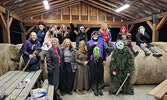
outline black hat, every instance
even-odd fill
[[[36,25],[42,25],[47,26],[41,21]]]

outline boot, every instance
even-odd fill
[[[147,51],[145,52],[145,56],[149,56],[151,53]]]
[[[83,94],[81,90],[76,89],[76,91],[78,95],[82,95]]]
[[[159,57],[163,56],[162,55],[162,54],[156,52],[152,54],[154,55],[153,56],[158,58]]]
[[[99,84],[98,87],[98,92],[101,97],[103,95],[102,88],[102,84]]]
[[[135,51],[134,49],[130,50],[133,52],[135,58],[139,53],[139,51]]]
[[[21,49],[20,48],[19,53],[16,58],[11,58],[12,61],[16,62],[20,62],[20,58],[23,53],[22,50],[22,46]]]
[[[54,93],[54,100],[61,100],[63,99],[59,97],[61,96],[57,93],[57,90],[55,90]]]
[[[97,89],[97,85],[92,85],[92,89],[94,93],[95,96],[98,96],[99,95]]]

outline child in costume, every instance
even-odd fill
[[[121,41],[125,42],[125,46],[129,47],[132,52],[133,52],[134,56],[136,56],[140,53],[139,52],[134,50],[132,45],[131,42],[131,34],[127,32],[127,30],[125,26],[122,26],[118,35],[117,36],[117,40],[123,40]]]

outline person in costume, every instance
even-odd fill
[[[51,42],[52,43],[52,47],[50,48],[46,54],[47,70],[48,76],[48,80],[49,84],[54,86],[54,95],[53,100],[63,100],[59,97],[61,96],[57,93],[57,90],[59,83],[60,70],[59,70],[61,63],[61,58],[60,51],[58,47],[59,43],[59,40],[57,38],[53,38]]]
[[[108,27],[106,23],[104,23],[103,25],[102,23],[100,30],[98,31],[100,34],[100,39],[101,37],[104,41],[104,45],[106,49],[106,51],[110,54],[112,50],[116,49],[115,48],[114,44],[110,41],[112,41],[112,38],[111,33],[109,28],[108,30]]]
[[[85,29],[83,25],[79,27],[80,32],[77,34],[76,39],[76,50],[78,50],[79,44],[79,42],[83,40],[87,43],[88,39],[87,37],[87,33],[85,33]]]
[[[29,63],[27,69],[26,67],[26,72],[28,70],[33,71],[37,71],[39,68],[39,60],[37,56],[40,52],[39,51],[35,52],[35,54],[32,53],[35,51],[35,48],[40,48],[40,44],[41,45],[39,41],[37,39],[37,34],[35,32],[31,32],[30,34],[30,38],[25,41],[22,48],[23,54],[23,59],[25,63],[24,66],[23,65],[21,69],[25,69],[24,68],[28,62],[29,60],[30,59],[31,59]]]
[[[104,82],[104,78],[103,80],[104,74],[104,66],[106,63],[106,52],[104,47],[104,43],[103,40],[100,39],[99,36],[100,38],[100,33],[97,31],[93,31],[91,35],[91,40],[88,41],[87,44],[88,51],[90,60],[89,65],[90,63],[90,77],[91,75],[90,83],[95,96],[101,95],[102,96],[103,94],[102,89],[102,85]]]
[[[65,39],[61,45],[60,47],[61,51],[61,56],[62,54],[61,61],[61,85],[60,83],[61,87],[60,85],[61,88],[60,89],[62,96],[66,94],[64,93],[66,93],[70,95],[74,94],[72,92],[74,80],[74,73],[77,67],[77,63],[75,61],[75,50],[71,43],[70,39]]]
[[[116,48],[113,52],[112,57],[111,55],[110,69],[111,85],[109,89],[109,95],[113,94],[117,94],[116,93],[127,76],[129,76],[124,85],[121,92],[119,93],[126,94],[130,94],[130,95],[134,94],[134,88],[131,82],[133,75],[133,71],[135,70],[134,65],[134,56],[130,50],[126,45],[125,47],[123,41],[119,40],[115,43]]]
[[[131,42],[131,34],[127,32],[127,30],[125,26],[122,26],[120,30],[120,31],[117,36],[117,40],[121,40],[125,42],[125,46],[129,47],[132,52],[133,52],[134,56],[136,56],[140,53],[139,52],[134,50],[132,45]]]
[[[79,49],[80,50],[76,51],[75,57],[75,61],[77,64],[78,65],[76,70],[74,84],[74,90],[76,90],[76,91],[79,95],[86,94],[86,92],[84,92],[84,89],[88,90],[90,88],[89,83],[89,75],[90,77],[88,62],[89,62],[87,48],[84,40],[83,40],[79,42]]]
[[[146,31],[145,33],[145,27],[141,26],[138,28],[138,33],[136,35],[136,44],[145,52],[145,56],[149,56],[151,53],[147,51],[147,47],[153,54],[153,56],[157,57],[161,57],[163,55],[159,53],[154,49],[153,45],[152,45],[149,43],[150,39],[150,37]]]
[[[52,46],[51,42],[53,38],[58,38],[58,34],[57,25],[55,25],[51,27],[50,28],[47,32],[45,36],[43,44],[41,48],[42,48],[41,62],[44,62],[45,56],[46,58],[46,53]]]
[[[61,45],[65,39],[68,38],[70,39],[71,35],[72,33],[73,35],[74,30],[74,26],[70,21],[70,27],[71,27],[69,31],[67,30],[67,26],[63,24],[61,26],[58,33],[59,37],[58,38],[60,42]]]
[[[47,31],[46,25],[41,21],[40,21],[37,26],[37,28],[36,28],[31,32],[35,32],[37,35],[37,39],[40,43],[42,45],[43,44],[45,35]],[[23,53],[23,46],[22,46],[19,51],[19,53],[16,58],[11,58],[11,60],[15,62],[19,62],[20,60],[20,58]]]

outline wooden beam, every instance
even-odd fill
[[[124,22],[118,22],[104,21],[91,21],[85,20],[81,21],[75,20],[69,21],[71,20],[48,20],[44,19],[46,20],[36,19],[31,19],[33,20],[29,19],[26,19],[24,20],[25,24],[31,24],[29,25],[35,26],[37,22],[38,23],[40,21],[42,21],[46,24],[56,24],[54,23],[59,24],[69,24],[69,22],[72,22],[74,24],[97,24],[101,25],[101,23],[105,23],[115,25],[125,25],[128,23]]]
[[[132,18],[128,18],[127,16],[120,15],[122,14],[117,14],[110,10],[108,10],[102,7],[96,5],[92,3],[85,1],[81,1],[86,4],[97,8],[109,13],[113,14],[117,16],[122,17],[126,19],[130,19]]]
[[[79,2],[79,21],[81,21],[81,7]]]
[[[38,13],[39,14],[45,12],[49,12],[53,10],[61,8],[65,6],[66,6],[66,7],[71,5],[78,4],[80,0],[73,0],[73,4],[72,1],[69,1],[57,4],[52,6],[53,7],[49,9],[51,10],[47,10],[43,8],[44,9],[40,9],[28,12],[25,14],[24,13],[19,16],[24,17],[31,16]]]
[[[26,40],[26,33],[24,32],[26,32],[25,28],[23,24],[23,22],[19,22],[19,24],[20,28],[22,32],[21,36],[22,34],[22,42],[23,44]]]
[[[70,20],[72,20],[72,16],[71,5],[70,8]]]
[[[40,5],[38,5],[34,7],[27,9],[19,11],[18,11],[15,13],[22,15],[20,14],[24,14],[24,13],[33,11],[41,9],[46,10],[42,4]],[[57,5],[58,6],[57,4],[65,0],[57,0],[59,1],[50,2],[50,7],[52,8],[53,5]],[[41,2],[41,1],[40,0],[40,2]]]
[[[151,21],[146,21],[146,22],[153,31],[153,25]]]
[[[115,10],[114,10],[111,8],[96,1],[90,0],[87,1],[91,2],[92,2],[92,3],[105,8],[112,11],[113,14],[116,14]],[[137,19],[129,14],[126,14],[121,12],[117,13],[120,14],[124,16],[128,17],[132,19]]]
[[[90,21],[90,7],[88,5],[88,21]]]
[[[166,11],[166,8],[160,5],[152,0],[144,0],[148,2],[148,4],[152,5],[153,6],[163,10]]]
[[[86,32],[91,28],[89,27],[87,27],[85,31]]]
[[[5,19],[2,13],[0,11],[0,23],[2,27],[2,28],[6,28],[7,26]]]
[[[14,14],[11,12],[10,11],[10,16],[20,21],[22,21],[22,20],[18,15]],[[0,7],[0,12],[2,12],[6,14],[5,8],[1,6]]]
[[[30,30],[29,28],[28,31],[25,32],[26,37],[35,27],[36,26],[31,26]]]
[[[11,16],[9,22],[9,28],[11,26],[13,19]]]
[[[133,30],[134,26],[134,24],[132,24],[129,29],[128,31],[129,33]]]
[[[156,30],[160,30],[160,29],[167,20],[167,17],[163,17],[159,23],[156,28]]]
[[[132,24],[144,22],[149,20],[153,20],[152,19],[151,15],[150,17],[146,17],[146,18],[139,19],[132,21],[128,22],[128,24]]]
[[[13,12],[14,10],[15,12],[22,11],[22,10],[32,8],[33,6],[42,5],[43,1],[42,3],[41,0],[34,0],[34,2],[28,3],[26,5],[17,7],[16,8],[12,8],[9,10]],[[47,0],[50,1],[52,0]],[[39,2],[38,3],[38,1],[39,1]]]
[[[27,3],[29,3],[35,0],[29,0],[25,1],[26,0],[18,2],[17,3],[7,4],[4,6],[7,8],[14,7]]]
[[[63,20],[62,9],[61,10],[61,20]]]

